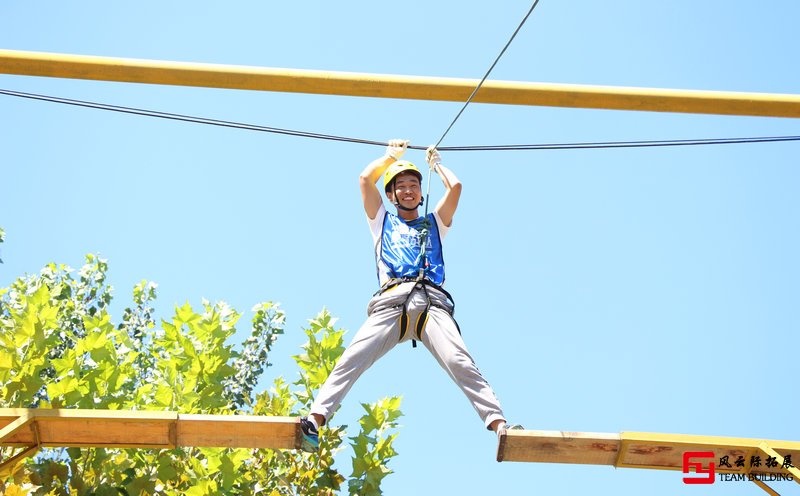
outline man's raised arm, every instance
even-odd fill
[[[439,152],[431,146],[426,153],[426,159],[430,166],[432,171],[437,172],[445,187],[445,194],[437,205],[435,210],[438,214],[445,226],[450,226],[454,215],[458,205],[462,189],[462,184],[452,171],[441,164],[441,158]]]
[[[381,195],[376,185],[377,182],[390,164],[398,160],[404,153],[408,144],[407,140],[394,139],[389,141],[385,154],[381,157],[369,163],[359,176],[359,183],[362,195],[362,199],[365,211],[367,215],[370,219],[374,219],[382,203]]]

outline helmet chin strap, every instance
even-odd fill
[[[395,199],[394,203],[393,203],[396,208],[406,211],[413,211],[415,210],[424,204],[424,199],[422,198],[421,197],[420,202],[417,206],[413,208],[409,208],[402,205]]]

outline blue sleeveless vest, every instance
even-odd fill
[[[420,247],[420,239],[426,224],[429,231],[426,244],[424,277],[437,285],[443,285],[445,278],[445,274],[441,240],[437,223],[434,214],[430,213],[425,217],[420,217],[411,221],[405,221],[396,214],[387,212],[384,218],[380,242],[380,253],[376,253],[380,280],[380,271],[384,272],[388,278],[418,277],[422,261],[422,251]]]

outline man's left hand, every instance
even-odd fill
[[[441,155],[432,144],[426,151],[426,160],[430,167],[431,171],[436,171],[436,167],[441,164]]]

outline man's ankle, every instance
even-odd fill
[[[315,413],[311,413],[310,415],[309,413],[308,419],[314,424],[315,428],[319,429],[319,427],[325,424],[325,420],[324,416]]]
[[[497,419],[491,423],[490,427],[494,432],[499,434],[500,431],[506,424],[507,423],[505,419]]]

